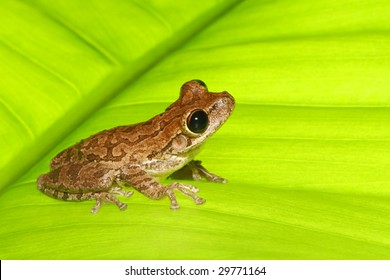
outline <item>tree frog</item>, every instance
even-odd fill
[[[197,204],[203,204],[205,200],[197,195],[198,188],[190,184],[175,182],[165,186],[160,182],[175,172],[186,169],[191,171],[193,180],[205,179],[212,182],[225,183],[225,179],[211,173],[202,166],[200,161],[193,160],[206,140],[219,129],[231,114],[235,106],[235,99],[227,92],[209,92],[205,83],[200,80],[191,80],[182,85],[179,98],[162,113],[145,122],[131,125],[121,126],[102,131],[85,139],[61,152],[51,160],[49,172],[40,176],[37,181],[37,188],[50,197],[66,201],[74,201],[97,200],[91,212],[96,213],[104,202],[115,203],[121,211],[128,207],[115,196],[129,197],[133,193],[125,188],[131,187],[152,199],[161,199],[167,196],[170,201],[171,209],[179,209],[174,191],[176,190],[191,198]]]

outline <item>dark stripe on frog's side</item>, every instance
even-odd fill
[[[63,192],[43,186],[38,186],[38,189],[50,197],[60,200],[65,201],[82,201],[91,200],[95,198],[99,193],[94,192],[82,193],[75,193]]]
[[[55,178],[52,177],[52,174],[56,174],[66,172],[66,170],[61,170],[62,168],[57,169],[59,170],[53,170],[46,174],[42,174],[38,179],[37,184],[38,189],[42,191],[43,190],[52,190],[52,196],[58,197],[55,191],[59,193],[66,192],[70,194],[80,194],[92,192],[108,192],[112,186],[111,181],[105,186],[96,189],[96,187],[88,185],[78,185],[70,187],[66,187]]]

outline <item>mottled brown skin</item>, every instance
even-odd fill
[[[208,92],[206,85],[202,81],[195,80],[185,83],[181,88],[180,97],[162,113],[145,122],[127,126],[121,126],[100,132],[66,149],[53,158],[50,165],[51,169],[49,173],[41,175],[37,182],[38,189],[51,197],[67,201],[97,200],[95,206],[91,209],[91,213],[96,213],[103,202],[114,202],[122,211],[128,206],[117,199],[115,195],[130,196],[132,192],[124,190],[125,187],[132,187],[152,199],[160,199],[166,196],[170,199],[172,210],[179,207],[173,190],[177,190],[193,199],[196,204],[201,204],[206,201],[195,194],[199,190],[192,185],[175,182],[165,186],[158,182],[181,168],[190,169],[194,180],[201,180],[203,176],[209,181],[225,183],[226,180],[209,172],[202,166],[200,161],[194,161],[193,159],[206,139],[214,133],[229,117],[235,106],[234,98],[227,92],[214,93]],[[208,117],[208,124],[204,125],[202,121],[195,117],[197,111],[204,111],[200,115]],[[202,127],[194,132],[190,119]]]

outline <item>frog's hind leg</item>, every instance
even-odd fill
[[[46,174],[39,176],[37,184],[38,189],[50,197],[64,201],[81,201],[96,200],[95,206],[91,209],[91,213],[97,213],[100,208],[104,202],[113,203],[117,205],[120,210],[125,210],[128,206],[115,197],[119,195],[126,197],[129,197],[134,193],[130,191],[126,191],[122,189],[123,185],[111,186],[107,186],[107,190],[102,191],[98,192],[81,192],[81,188],[75,188],[76,192],[71,192],[65,191],[61,188],[60,184],[56,184],[56,182],[49,181],[50,177]],[[48,182],[51,184],[49,185],[42,182]]]
[[[116,204],[121,211],[123,211],[127,209],[127,204],[124,203],[114,196],[117,195],[121,195],[125,197],[130,197],[133,193],[134,192],[122,190],[120,187],[115,187],[117,188],[113,188],[108,192],[106,192],[94,193],[92,198],[90,199],[96,199],[96,204],[95,202],[94,208],[93,206],[90,212],[94,214],[98,212],[104,202],[112,203]]]

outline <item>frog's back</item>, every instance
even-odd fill
[[[109,158],[112,151],[113,147],[117,145],[120,139],[117,139],[118,133],[125,131],[130,134],[135,125],[130,125],[128,126],[121,126],[117,127],[107,130],[102,131],[87,138],[82,140],[74,145],[69,147],[58,154],[51,160],[50,164],[51,170],[53,170],[65,165],[82,163],[95,161],[103,161]]]

